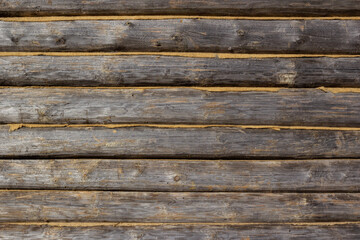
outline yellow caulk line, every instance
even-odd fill
[[[201,19],[224,20],[360,20],[360,16],[341,17],[343,16],[319,17],[262,17],[240,16],[199,16],[169,15],[138,15],[136,16],[59,16],[37,17],[6,17],[0,18],[0,21],[15,22],[42,22],[65,21],[92,20],[155,20],[181,19]]]
[[[316,88],[325,92],[330,92],[335,94],[338,93],[360,93],[360,88],[332,88],[322,87],[318,87],[320,88]]]
[[[194,223],[143,223],[141,222],[137,223],[117,222],[6,222],[0,223],[0,225],[11,225],[34,226],[41,226],[41,225],[57,227],[90,227],[107,226],[120,227],[153,226],[231,226],[266,225],[284,225],[307,226],[326,226],[341,225],[356,224],[360,224],[360,222],[356,221],[348,221],[346,222],[300,222],[296,223],[292,222],[266,223],[222,223],[224,222],[218,223],[200,223],[202,222]]]
[[[225,159],[201,159],[195,158],[185,159],[177,158],[179,159],[174,158],[164,159],[159,158],[159,159],[154,158],[144,159],[136,158],[132,159],[112,158],[72,158],[50,159],[46,159],[42,158],[43,162],[50,161],[56,161],[64,163],[67,162],[80,161],[78,162],[99,161],[104,161],[121,162],[132,161],[130,162],[138,161],[153,162],[151,161],[166,162],[164,163],[171,162],[182,162],[186,163],[195,162],[208,162],[214,164],[218,162],[224,163],[224,164],[236,162],[256,162],[260,163],[271,164],[275,162],[279,163],[284,162],[292,162],[300,164],[303,162],[314,162],[318,161],[329,162],[342,162],[347,161],[360,162],[360,159],[349,158],[333,159],[312,158],[308,159],[273,159],[269,160],[259,159],[233,159],[229,160]],[[11,162],[15,159],[0,159],[0,163],[7,162]],[[38,161],[38,159],[31,158],[24,160],[27,162]],[[26,191],[31,189],[24,190],[25,189],[15,189],[11,191],[22,190]],[[66,189],[65,191],[70,191],[72,190]],[[22,162],[24,159],[20,159]],[[57,191],[56,189],[51,191]],[[79,190],[82,191],[87,191],[85,190]],[[7,190],[12,190],[8,188]],[[42,190],[47,190],[46,188]],[[32,191],[37,191],[36,189]],[[78,189],[74,191],[79,191]],[[61,191],[61,189],[58,190]]]
[[[189,89],[212,92],[278,92],[282,90],[295,91],[306,91],[317,90],[322,91],[328,93],[360,93],[360,88],[339,88],[329,87],[307,88],[299,88],[277,87],[200,87],[192,86],[188,87],[174,86],[162,86],[140,87],[100,87],[66,86],[6,86],[0,86],[0,89],[14,89],[22,91],[24,89],[73,89],[98,90],[125,90],[142,91],[150,89],[159,89],[170,90]]]
[[[321,57],[336,58],[351,58],[360,57],[360,55],[336,54],[248,54],[226,53],[217,53],[195,52],[0,52],[0,56],[57,56],[61,57],[92,56],[169,56],[180,57],[203,58],[209,58],[232,59],[243,59],[254,58],[258,59],[267,58],[311,58]]]
[[[83,87],[61,86],[27,86],[23,87],[13,86],[0,86],[0,89],[16,89],[20,90],[25,89],[45,89],[43,88],[50,89],[79,89],[94,90],[98,89],[103,90],[109,90],[113,89],[118,90],[126,90],[141,91],[151,89],[164,89],[166,90],[189,89],[212,92],[252,92],[250,91],[259,92],[277,92],[283,89],[290,89],[292,88],[287,88],[265,87],[183,87],[165,86],[143,87]],[[324,91],[323,89],[320,90]]]
[[[340,131],[360,131],[360,127],[336,127],[314,126],[289,126],[267,125],[223,125],[219,124],[205,125],[179,124],[27,124],[21,123],[19,124],[7,124],[10,132],[17,130],[21,128],[76,128],[101,127],[113,129],[114,128],[144,127],[157,128],[201,128],[224,127],[232,128],[249,129],[270,129],[279,131],[282,130],[317,130]]]

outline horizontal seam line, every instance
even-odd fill
[[[299,157],[288,158],[290,157],[283,158],[279,157],[256,157],[257,158],[252,157],[240,156],[242,157],[236,156],[225,156],[221,157],[217,157],[213,158],[209,157],[203,158],[198,159],[217,160],[240,160],[238,159],[247,160],[270,160],[274,159],[276,160],[280,160],[284,159],[285,161],[291,159],[298,160],[302,160],[307,159],[310,157],[305,158]],[[49,155],[43,156],[45,155],[30,155],[24,156],[14,155],[8,156],[10,155],[0,156],[1,159],[6,160],[13,160],[11,159],[24,160],[28,159],[31,160],[38,160],[49,159]],[[135,156],[137,157],[132,157],[128,155],[124,156],[118,154],[111,158],[110,156],[96,155],[97,159],[122,159],[126,160],[135,159],[158,159],[162,157],[154,157],[147,155],[143,157]],[[66,157],[57,155],[51,156],[51,159],[57,160],[61,160],[67,158],[72,157],[76,159],[88,159],[90,156],[73,155],[67,156]],[[183,159],[185,160],[189,157],[181,157],[177,156],[173,158],[170,155],[161,159],[169,160],[176,159]],[[326,159],[332,160],[336,160],[343,159],[343,157],[332,157]],[[359,155],[354,157],[347,157],[348,160],[354,159],[357,160],[359,159]]]
[[[249,223],[199,223],[201,222],[189,223],[148,223],[132,222],[134,223],[118,222],[0,222],[0,225],[4,225],[8,224],[15,225],[42,225],[71,227],[72,226],[86,227],[97,226],[112,226],[116,227],[127,226],[131,227],[132,226],[152,226],[173,225],[177,226],[186,225],[197,225],[220,226],[226,226],[233,225],[231,226],[262,225],[296,225],[313,226],[320,225],[318,226],[335,225],[356,224],[360,224],[360,221],[340,221],[338,222],[279,222],[267,223],[265,222]]]
[[[277,87],[215,87],[211,87],[189,86],[163,86],[133,87],[103,87],[99,86],[95,87],[71,86],[0,86],[0,89],[75,89],[98,90],[126,90],[141,91],[155,89],[169,89],[173,90],[180,89],[186,89],[203,91],[214,92],[278,92],[282,90],[299,91],[307,91],[318,90],[322,91],[326,93],[334,93],[332,94],[341,93],[360,93],[360,87],[328,87],[306,88]]]
[[[264,54],[258,53],[248,54],[226,53],[202,52],[0,52],[0,57],[13,56],[61,56],[65,57],[82,56],[171,56],[178,57],[201,58],[210,58],[231,59],[266,58],[317,58],[321,57],[336,58],[356,58],[360,57],[359,54],[320,54],[280,54]]]
[[[121,191],[113,190],[108,190],[104,189],[100,190],[83,190],[61,189],[40,189],[42,190],[36,189],[12,189],[2,188],[1,187],[0,192],[97,192],[101,193],[102,192],[110,192],[133,193],[137,192],[146,193],[162,193],[167,194],[172,193],[176,194],[180,193],[199,194],[203,195],[210,194],[214,195],[219,194],[250,194],[255,192],[249,192],[227,191],[216,191],[218,192],[212,191],[213,192],[207,191],[208,192],[200,191],[184,191],[180,192],[172,191],[152,191],[148,190],[146,191],[142,191],[120,190]],[[334,192],[328,191],[330,192],[312,192],[308,193],[304,192],[305,193],[291,192],[258,192],[267,195],[278,195],[285,194],[290,195],[303,194],[313,195],[336,194],[341,195],[346,194],[350,194],[359,195],[360,193],[360,192]]]
[[[43,158],[35,159],[31,158],[27,159],[21,158],[14,158],[10,159],[4,158],[0,158],[0,161],[54,161],[52,160],[59,161],[72,161],[76,160],[83,161],[94,161],[98,160],[103,161],[164,161],[162,162],[173,161],[193,162],[197,161],[202,162],[207,162],[207,161],[215,163],[217,161],[237,162],[236,161],[242,162],[251,161],[249,162],[255,161],[262,162],[279,161],[277,162],[291,161],[295,162],[308,161],[360,161],[360,158],[356,159],[357,158],[351,158],[329,159],[277,159],[279,160],[273,159],[232,159],[195,159],[197,158],[183,159],[179,158],[179,159],[127,159],[98,158],[55,158],[57,159],[51,158]]]
[[[337,130],[346,131],[360,131],[360,127],[333,127],[311,126],[289,126],[267,125],[215,125],[217,124],[210,125],[172,124],[24,124],[21,123],[17,124],[0,124],[0,127],[8,126],[10,131],[14,131],[21,128],[63,128],[67,127],[72,128],[100,127],[110,128],[111,129],[115,128],[138,127],[166,128],[202,128],[221,127],[225,127],[245,129],[267,129],[278,130],[278,131],[287,129],[292,130],[326,130],[333,131]]]
[[[215,190],[211,191],[207,190],[195,190],[191,191],[187,190],[181,190],[177,191],[171,190],[133,190],[125,189],[127,190],[109,189],[99,189],[92,188],[86,189],[82,189],[78,187],[70,187],[66,188],[61,188],[0,188],[0,192],[35,192],[47,192],[45,191],[54,192],[99,192],[134,193],[159,193],[180,194],[184,193],[195,194],[199,193],[200,194],[253,194],[251,193],[258,194],[296,194],[303,195],[336,194],[359,194],[360,190],[348,191],[350,190],[333,190],[329,191],[323,190],[324,191],[308,190],[291,190],[244,190],[246,191],[236,190],[238,191],[232,190],[227,191],[221,190],[219,191]]]
[[[240,16],[211,16],[189,15],[124,15],[120,16],[54,16],[32,17],[1,17],[0,21],[17,22],[40,22],[63,21],[86,20],[156,20],[179,19],[202,19],[225,20],[360,20],[360,16],[342,16],[320,17],[282,17],[262,17]]]
[[[95,89],[108,90],[114,89],[117,90],[135,90],[135,91],[155,89],[189,89],[207,91],[242,91],[240,92],[247,91],[261,91],[274,92],[278,91],[282,89],[302,89],[298,88],[274,87],[212,87],[182,86],[159,86],[137,87],[108,87],[104,86],[104,87],[98,86],[94,87],[74,86],[0,86],[0,89],[4,89],[8,88],[13,89],[41,89],[45,88],[54,89],[87,89],[92,90],[90,89],[97,90]],[[358,91],[360,92],[360,88],[326,88],[322,87],[317,89],[323,90],[328,89],[334,89]],[[313,88],[302,88],[306,90],[311,89],[315,89]]]

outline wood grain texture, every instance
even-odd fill
[[[226,20],[201,19],[172,19],[168,20],[91,20],[36,22],[16,22],[0,21],[0,51],[103,51],[107,52],[116,51],[146,51],[157,52],[166,51],[189,52],[258,53],[275,53],[360,54],[360,21],[354,20]]]
[[[333,16],[355,16],[360,14],[360,9],[356,0],[350,0],[344,1],[338,0],[334,0],[330,2],[325,0],[312,0],[308,1],[300,0],[291,0],[286,2],[279,0],[225,0],[227,1],[215,0],[200,1],[194,0],[180,0],[176,1],[168,0],[134,0],[130,1],[122,0],[103,0],[91,1],[69,0],[54,0],[50,1],[32,0],[10,1],[12,0],[2,0],[0,3],[0,16],[37,16],[60,15],[112,15],[155,14],[173,14],[196,15],[207,15],[262,16]]]
[[[360,158],[359,144],[360,140],[360,131],[352,130],[345,131],[341,130],[307,130],[285,129],[280,130],[272,129],[246,129],[235,127],[206,127],[202,128],[188,127],[183,128],[149,127],[127,127],[117,128],[91,127],[23,128],[10,132],[8,126],[0,126],[0,157],[6,158],[25,157],[89,157],[94,158],[98,157],[125,158],[196,158],[215,159],[228,158],[232,159],[257,158]]]
[[[110,87],[125,86],[234,86],[243,87],[247,86],[258,87],[276,87],[280,86],[291,87],[360,87],[360,58],[330,58],[326,57],[318,58],[298,58],[228,59],[157,56],[70,56],[66,57],[44,56],[9,56],[0,58],[0,85],[11,86],[106,86]]]
[[[0,123],[34,123],[59,124],[63,123],[74,124],[101,124],[124,123],[198,124],[273,125],[343,126],[360,126],[360,94],[356,92],[333,93],[318,89],[258,89],[234,89],[192,88],[161,88],[127,88],[123,89],[93,88],[0,88],[0,98],[4,100],[0,102]]]
[[[300,225],[288,224],[284,225],[278,224],[224,225],[189,224],[183,225],[176,225],[172,224],[147,226],[142,225],[126,226],[119,225],[115,226],[104,225],[86,226],[69,226],[43,224],[24,225],[20,224],[0,224],[2,239],[15,239],[24,238],[36,240],[45,239],[73,239],[77,240],[84,239],[122,239],[126,240],[137,239],[163,239],[166,235],[166,239],[189,240],[226,239],[276,240],[283,239],[303,240],[303,239],[326,240],[330,239],[339,240],[354,240],[360,238],[360,229],[359,224],[355,223],[344,224],[316,225]]]
[[[4,190],[0,192],[0,198],[1,222],[32,221],[64,221],[87,222],[175,222],[181,223],[188,222],[210,223],[214,222],[231,223],[247,222],[285,223],[289,222],[340,221],[358,221],[360,217],[360,193],[335,193],[327,194],[314,193],[310,194],[290,193],[197,193],[131,192],[91,191],[15,191]]]
[[[99,159],[73,159],[55,160],[26,159],[22,160],[0,160],[0,189],[55,189],[100,190],[151,191],[262,191],[321,192],[360,192],[360,160],[286,160],[243,161],[229,160],[123,160]]]

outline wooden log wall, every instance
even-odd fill
[[[0,0],[0,239],[240,239],[244,240],[297,239],[360,239],[360,4],[355,0],[290,0],[285,2],[278,0],[157,0],[98,0],[94,1],[74,0]]]

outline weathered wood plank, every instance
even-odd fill
[[[156,20],[88,20],[67,21],[31,22],[12,22],[0,20],[0,51],[149,51],[153,52],[166,51],[195,52],[274,53],[293,53],[360,54],[360,21],[354,20],[229,20],[203,19],[178,19]]]
[[[0,130],[0,157],[6,158],[25,157],[89,157],[93,158],[100,157],[123,158],[200,158],[211,159],[228,158],[232,159],[257,158],[360,158],[360,130],[322,130],[280,129],[246,129],[242,127],[223,127],[189,126],[181,127],[172,125],[163,127],[149,127],[145,126],[131,127],[108,128],[102,127],[69,127],[21,128],[11,132],[8,126],[1,125]]]
[[[127,88],[123,89],[95,88],[0,88],[0,123],[42,123],[51,124],[55,123],[82,124],[143,123],[182,124],[237,124],[260,125],[298,125],[321,126],[360,126],[360,94],[356,90],[347,92],[336,92],[336,90],[316,89],[230,88],[172,88],[160,87],[158,88]]]
[[[326,194],[314,193],[310,194],[288,193],[198,193],[130,192],[91,191],[47,191],[5,190],[0,192],[0,207],[1,213],[0,222],[25,221],[47,221],[114,222],[201,222],[205,223],[218,222],[228,223],[235,222],[264,222],[268,223],[330,221],[360,221],[360,193],[338,193]]]
[[[115,87],[120,86],[222,86],[255,87],[259,86],[266,87],[282,86],[291,87],[360,87],[360,58],[267,58],[257,59],[253,58],[239,59],[197,58],[162,56],[68,56],[64,57],[46,56],[8,56],[0,58],[0,85],[15,86],[107,86]]]
[[[209,225],[203,224],[183,224],[179,225],[173,224],[153,224],[149,225],[143,224],[136,225],[114,224],[112,225],[104,223],[72,224],[61,223],[25,224],[18,223],[14,224],[0,224],[1,239],[16,239],[23,238],[36,240],[41,239],[122,239],[126,240],[139,239],[187,239],[192,240],[213,239],[240,239],[263,240],[286,239],[301,240],[305,239],[324,240],[334,239],[335,240],[355,240],[360,238],[360,227],[358,223],[349,223],[345,224],[341,223],[323,224],[250,224]]]
[[[53,0],[49,1],[35,0],[23,0],[19,1],[5,0],[0,1],[0,16],[32,16],[65,15],[112,15],[155,14],[213,15],[256,16],[353,16],[360,15],[360,9],[356,0],[350,0],[344,1],[338,0],[334,0],[330,2],[325,0],[311,0],[307,1],[301,0],[290,0],[285,2],[281,0],[248,0],[244,1],[236,0],[228,0],[224,1],[218,0],[209,0],[205,1],[191,0],[182,0],[178,1],[164,0],[134,0],[130,1],[122,0],[103,0],[91,1],[69,0]]]
[[[220,160],[129,160],[87,159],[41,160],[23,159],[25,160],[0,160],[0,188],[7,189],[66,189],[89,190],[114,190],[137,191],[262,191],[323,192],[327,191],[336,192],[355,192],[360,191],[360,160],[276,160],[252,161]]]

